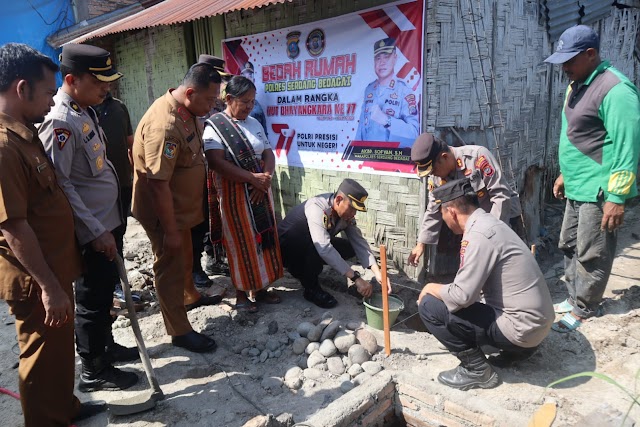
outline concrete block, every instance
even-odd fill
[[[377,405],[378,395],[382,396],[394,387],[392,378],[389,373],[383,371],[367,382],[367,387],[358,387],[345,394],[342,398],[338,399],[330,404],[325,408],[317,412],[305,421],[306,423],[317,427],[352,427],[357,421],[361,417],[371,408]]]
[[[480,413],[472,411],[456,403],[448,400],[444,402],[444,411],[449,414],[453,415],[471,423],[475,425],[486,427],[492,427],[496,425],[496,420],[490,416]]]

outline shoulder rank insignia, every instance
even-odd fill
[[[72,99],[69,103],[69,104],[74,111],[78,112],[82,111],[81,110],[80,106],[74,101]]]
[[[178,106],[177,112],[178,114],[184,122],[188,121],[190,118],[191,117],[187,110],[184,107],[180,106],[179,108]]]
[[[461,169],[465,168],[464,167],[464,165],[461,159],[459,157],[457,160],[456,158],[456,163],[458,168]]]
[[[54,131],[54,135],[57,141],[59,149],[62,150],[64,146],[70,137],[72,133],[68,130],[63,128],[55,128]]]

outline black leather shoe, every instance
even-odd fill
[[[107,346],[106,351],[107,358],[111,363],[126,362],[138,360],[140,359],[138,349],[139,348],[135,347],[128,348],[116,343]]]
[[[127,389],[137,383],[139,379],[135,373],[131,372],[123,371],[112,366],[106,357],[102,356],[92,360],[82,359],[82,372],[80,378],[78,389],[82,392],[90,392],[102,390],[110,390],[110,391]]]
[[[78,413],[70,420],[74,423],[94,416],[107,410],[107,406],[106,402],[99,400],[101,401],[95,401],[85,402],[81,403]]]
[[[181,347],[193,352],[202,353],[215,351],[217,345],[214,340],[202,334],[192,331],[184,335],[172,337],[172,343],[174,346]]]
[[[221,275],[230,276],[229,267],[225,263],[221,262],[215,262],[212,257],[207,257],[205,266],[204,271],[207,275]]]
[[[326,308],[326,309],[335,307],[339,302],[330,294],[321,289],[305,289],[304,294],[304,298],[309,301],[322,308]]]
[[[205,288],[206,288],[210,287],[213,283],[213,281],[201,270],[202,271],[193,272],[192,275],[194,283],[196,287]]]

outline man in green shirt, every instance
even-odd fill
[[[617,230],[623,222],[625,201],[637,196],[636,177],[640,147],[640,102],[638,90],[623,74],[601,59],[599,53],[599,37],[590,27],[579,25],[567,30],[561,35],[556,52],[544,61],[560,65],[571,81],[565,97],[559,146],[560,175],[555,181],[553,192],[556,198],[567,199],[559,244],[565,255],[565,280],[569,294],[568,299],[554,306],[557,313],[567,313],[552,328],[559,332],[566,332],[577,329],[584,320],[595,315],[601,302],[611,270],[616,248]]]

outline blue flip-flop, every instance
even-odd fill
[[[573,307],[569,302],[568,299],[566,299],[560,303],[554,304],[553,306],[555,314],[556,313],[560,314],[567,313],[572,311]]]
[[[561,333],[565,333],[573,331],[579,328],[582,324],[581,320],[576,318],[570,313],[566,313],[559,321],[553,324],[551,328],[555,331]]]

